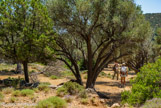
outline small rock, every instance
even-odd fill
[[[50,85],[47,87],[54,89],[56,89],[58,87],[54,85]]]
[[[86,91],[88,93],[90,93],[97,94],[95,90],[91,88],[87,88]]]
[[[56,90],[61,87],[64,85],[60,85],[56,87]]]
[[[114,103],[111,107],[112,108],[120,108],[120,105],[118,103]]]
[[[101,104],[102,103],[105,103],[105,100],[104,99],[100,99]]]

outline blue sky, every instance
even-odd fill
[[[136,4],[141,5],[143,13],[161,13],[161,0],[135,0]]]

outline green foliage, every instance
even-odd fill
[[[11,97],[9,101],[12,103],[15,103],[17,100],[17,98],[13,97]]]
[[[81,71],[82,74],[87,74],[87,70],[83,70],[85,71]]]
[[[89,77],[86,75],[85,74],[84,79],[87,79]]]
[[[47,91],[45,92],[49,91],[49,88],[47,84],[41,84],[38,86],[38,90],[43,91]]]
[[[105,72],[101,72],[99,75],[99,77],[107,77],[108,76]]]
[[[80,61],[79,66],[81,71],[86,70],[87,70],[87,64],[86,64],[84,59],[83,59],[81,60]]]
[[[37,88],[33,88],[33,91],[37,93],[39,92],[39,89]]]
[[[28,73],[30,74],[35,73],[35,70],[33,70]]]
[[[73,76],[73,73],[70,71],[64,71],[63,74],[64,77],[71,76]]]
[[[55,79],[59,79],[59,77],[54,75],[50,76],[50,78],[54,80]]]
[[[34,95],[34,91],[30,89],[23,89],[21,92],[21,96],[30,96]]]
[[[145,14],[146,19],[150,22],[152,27],[155,28],[160,28],[161,26],[161,22],[160,21],[161,17],[161,13],[149,13]]]
[[[149,100],[145,102],[145,104],[140,108],[161,108],[161,98],[155,98],[150,100]]]
[[[66,95],[64,99],[65,99],[66,102],[71,103],[73,99],[70,95]]]
[[[63,83],[65,84],[61,87],[57,89],[57,95],[62,96],[67,94],[71,95],[75,95],[80,93],[81,92],[85,90],[85,88],[77,83],[75,82],[65,82],[67,83]]]
[[[3,101],[4,97],[4,96],[0,91],[0,102]]]
[[[39,104],[35,107],[38,108],[66,108],[67,104],[66,101],[58,97],[50,97],[50,98],[43,100],[37,103]]]
[[[140,43],[148,36],[150,28],[148,21],[145,20],[144,16],[141,11],[141,8],[134,3],[134,0],[102,0],[104,1],[96,0],[50,0],[48,4],[49,10],[50,15],[54,22],[58,22],[55,25],[55,29],[58,31],[65,31],[58,34],[57,40],[58,46],[58,53],[60,59],[70,66],[75,68],[69,68],[73,71],[78,72],[78,66],[82,70],[87,69],[84,60],[80,61],[82,59],[86,59],[87,63],[90,68],[88,68],[88,80],[94,81],[94,79],[91,79],[97,77],[97,73],[100,73],[103,67],[109,63],[117,59],[128,55],[132,53],[131,47],[136,46],[136,43]],[[91,82],[91,84],[87,84],[87,86],[91,86],[95,82]],[[77,80],[82,79],[77,77],[76,76]],[[119,48],[125,50],[118,50]],[[128,38],[128,43],[127,41]]]
[[[89,103],[87,98],[83,99],[85,98],[81,99],[81,103],[85,105],[87,105]]]
[[[161,87],[160,83],[161,79],[161,59],[159,59],[154,63],[150,63],[146,65],[144,65],[141,69],[140,73],[138,73],[136,78],[130,82],[132,82],[132,88],[130,92],[127,91],[123,92],[121,96],[122,96],[122,102],[126,102],[132,105],[140,105],[146,101],[146,100],[151,99],[157,97],[157,98],[161,98]]]
[[[9,59],[15,62],[19,61],[20,62],[24,62],[25,64],[35,62],[41,62],[46,63],[48,59],[53,60],[53,53],[54,53],[53,49],[50,48],[54,46],[55,46],[54,35],[52,20],[50,19],[46,5],[41,1],[43,0],[21,0],[23,1],[17,0],[12,1],[10,0],[4,0],[0,2],[0,11],[1,9],[0,18],[0,30],[1,28],[0,35],[0,43],[1,49],[0,54],[5,55],[4,59],[5,58]],[[25,78],[28,83],[28,76],[25,74]],[[26,70],[24,69],[24,73],[27,73]]]
[[[9,86],[11,86],[15,88],[19,87],[20,83],[20,82],[24,80],[23,78],[14,78],[8,77],[8,80],[12,80],[10,81],[4,81],[4,85]]]
[[[13,96],[17,97],[21,95],[21,91],[20,90],[16,90],[12,92],[12,96]]]
[[[84,99],[88,97],[87,93],[84,89],[83,91],[80,91],[79,96],[80,98],[84,98]]]
[[[11,94],[14,90],[14,88],[8,87],[3,89],[2,88],[2,93],[7,94]]]

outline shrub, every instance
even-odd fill
[[[81,104],[87,105],[88,103],[88,99],[86,98],[87,99],[83,99],[85,98],[81,99]]]
[[[74,95],[80,93],[80,92],[85,90],[83,86],[79,85],[78,83],[69,81],[69,82],[66,83],[61,87],[57,89],[57,95],[63,95],[61,94],[65,95],[67,94]]]
[[[30,74],[35,73],[35,70],[33,70],[28,73]]]
[[[30,98],[30,101],[31,99],[34,103],[36,100],[36,98],[32,95],[28,97]]]
[[[29,96],[34,95],[34,91],[30,89],[23,89],[21,92],[21,96]]]
[[[74,76],[72,72],[70,71],[66,71],[62,72],[64,77]]]
[[[88,97],[87,94],[88,93],[84,90],[80,92],[79,95],[80,98],[84,98],[84,99]]]
[[[33,88],[33,91],[37,93],[39,92],[39,89],[37,88]]]
[[[12,96],[15,96],[16,97],[21,95],[21,91],[17,90],[16,90],[12,92]]]
[[[154,63],[150,63],[146,65],[145,65],[142,67],[140,72],[138,73],[136,78],[131,81],[132,85],[132,87],[131,92],[126,92],[128,91],[123,92],[121,96],[122,96],[122,101],[123,103],[127,102],[128,103],[131,105],[140,105],[142,104],[147,100],[157,97],[157,98],[161,98],[161,81],[160,83],[161,79],[161,59],[159,59]]]
[[[64,96],[64,95],[68,94],[68,92],[66,88],[62,87],[60,87],[59,89],[58,87],[56,94],[59,96]]]
[[[67,105],[66,101],[58,97],[50,97],[50,98],[43,100],[37,103],[39,104],[35,107],[38,108],[65,108]]]
[[[154,98],[154,99],[146,101],[146,103],[140,108],[161,108],[161,98]]]
[[[4,97],[4,96],[0,91],[0,101],[3,101]]]
[[[59,77],[54,75],[53,74],[50,78],[54,80],[55,79],[59,79]]]
[[[99,75],[99,77],[106,77],[108,75],[104,72],[101,72]]]
[[[41,84],[38,86],[38,90],[42,91],[46,91],[50,89],[49,88],[47,84]]]
[[[70,103],[70,101],[71,103],[73,99],[72,98],[70,95],[66,95],[64,98],[66,102]]]
[[[5,80],[4,83],[5,86],[11,86],[15,88],[17,88],[20,84],[21,81],[25,79],[18,77],[20,78],[15,78],[7,77],[9,78]]]
[[[47,78],[48,77],[52,75],[53,74],[49,72],[45,72],[44,74]]]
[[[9,94],[13,92],[15,90],[13,88],[10,87],[2,89],[2,92],[5,94]]]
[[[111,74],[109,72],[107,75],[107,78],[111,78]]]
[[[83,74],[87,74],[87,70],[84,70],[80,72]]]
[[[9,101],[12,103],[15,103],[17,100],[17,98],[13,97],[11,97]]]
[[[87,75],[86,75],[82,78],[87,79]]]

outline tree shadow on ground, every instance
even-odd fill
[[[98,92],[99,97],[103,99],[105,99],[105,101],[108,106],[111,106],[115,103],[120,103],[121,101],[121,93],[115,93],[111,94],[113,93],[103,92]],[[103,93],[103,98],[102,96]],[[100,94],[101,94],[101,95],[100,96]]]
[[[114,87],[115,86],[120,88],[120,82],[108,82],[102,81],[98,81],[94,84],[97,85],[101,85],[110,86]],[[126,81],[126,86],[131,86],[130,81]]]
[[[1,70],[0,73],[0,75],[7,75],[11,76],[14,75],[18,75],[14,73],[17,71],[13,70],[8,71],[10,70]]]

